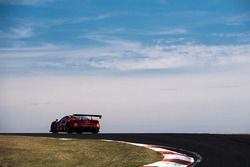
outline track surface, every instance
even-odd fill
[[[39,133],[30,133],[26,134],[22,133],[17,133],[9,134],[5,133],[0,135],[16,135],[29,136],[58,137],[67,138],[90,139],[104,139],[117,140],[148,144],[166,146],[171,147],[180,148],[198,153],[202,156],[202,162],[196,165],[198,167],[250,167],[250,135],[223,135],[201,134],[99,134],[95,135],[91,134],[67,134],[63,133],[59,134]]]

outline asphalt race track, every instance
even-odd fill
[[[63,133],[59,134],[39,133],[30,133],[26,134],[22,133],[16,133],[10,134],[4,133],[7,135],[37,136],[49,137],[66,138],[91,139],[105,139],[125,141],[148,144],[158,145],[180,149],[185,149],[180,151],[185,152],[185,150],[191,151],[196,153],[202,157],[202,161],[194,166],[201,167],[250,167],[250,135],[226,135],[204,134],[142,134],[81,134],[69,134]]]

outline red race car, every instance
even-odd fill
[[[59,122],[57,119],[51,123],[51,127],[50,132],[54,133],[63,132],[71,133],[75,132],[78,133],[87,132],[91,132],[96,134],[98,133],[100,128],[100,124],[98,120],[92,118],[95,117],[96,117],[100,119],[103,117],[101,115],[97,115],[81,114],[72,114],[74,115],[70,115],[63,117]]]

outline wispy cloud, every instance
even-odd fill
[[[207,45],[193,44],[185,45],[187,44],[179,45],[156,45],[146,46],[137,41],[131,41],[119,39],[106,38],[98,36],[90,36],[88,37],[99,42],[103,45],[94,47],[73,49],[69,47],[62,46],[46,45],[40,47],[18,48],[0,49],[1,69],[7,68],[8,63],[13,69],[17,64],[17,69],[23,64],[27,65],[27,68],[40,68],[40,70],[46,69],[46,67],[55,68],[55,70],[62,68],[84,68],[91,67],[97,69],[109,69],[121,71],[142,70],[174,69],[191,68],[205,68],[222,67],[230,65],[236,65],[240,66],[246,64],[250,64],[250,45],[246,44],[238,45]]]
[[[250,22],[250,13],[245,13],[243,14],[234,16],[228,17],[225,18],[225,23],[228,25],[243,25]]]
[[[250,15],[249,11],[248,13],[225,15],[218,16],[213,13],[207,12],[202,13],[204,12],[198,13],[200,12],[193,12],[200,16],[202,14],[204,19],[199,19],[190,23],[190,25],[185,25],[188,27],[192,28],[192,29],[201,27],[205,29],[209,28],[211,26],[218,25],[235,26],[242,26],[249,25],[250,21]],[[185,13],[186,12],[182,13],[185,14]],[[182,16],[185,17],[185,15]],[[209,26],[209,27],[206,26],[210,25]],[[225,31],[227,31],[226,29]],[[187,14],[188,16],[188,13]]]
[[[120,56],[115,58],[109,59],[96,60],[92,59],[89,63],[93,66],[101,68],[109,68],[121,70],[141,70],[164,69],[168,69],[188,67],[216,66],[223,65],[237,64],[246,63],[250,63],[249,51],[250,47],[249,45],[243,46],[216,46],[194,45],[183,45],[181,46],[175,46],[143,47],[139,49],[133,51],[134,57],[141,56],[141,59],[127,59],[122,56],[125,53],[120,53]]]
[[[163,36],[163,38],[166,34],[166,36],[177,35],[184,35],[189,33],[190,32],[188,29],[184,28],[177,28],[175,27],[171,28],[167,28],[161,27],[149,29],[136,29],[124,27],[118,27],[114,28],[100,28],[94,31],[90,32],[88,32],[88,34],[80,36],[78,37],[81,38],[95,38],[95,36],[103,36],[106,38],[110,38],[107,36],[111,36],[112,39],[115,34],[117,36],[122,35],[127,35],[146,36]],[[113,17],[115,16],[111,14],[107,14],[107,17]],[[180,36],[179,39],[181,38]]]
[[[23,18],[15,18],[15,21],[27,27],[47,27],[54,26],[67,25],[78,24],[86,22],[97,21],[103,20],[114,17],[117,15],[114,13],[102,13],[104,14],[94,15],[85,15],[74,17],[66,17],[60,18],[62,17],[54,18],[43,18],[38,20]]]
[[[142,44],[140,42],[134,41],[125,40],[117,38],[110,37],[96,34],[90,34],[86,35],[80,37],[83,38],[84,38],[93,40],[104,44],[113,46],[113,47],[117,46],[119,47],[128,48],[132,47],[133,48],[137,47],[141,47]]]
[[[183,28],[172,28],[174,29],[169,29],[157,31],[157,30],[155,31],[146,33],[146,35],[172,35],[183,34],[187,34],[188,32],[188,30]]]
[[[14,28],[11,30],[14,34],[14,35],[18,37],[16,38],[24,38],[31,37],[33,35],[33,31],[32,28],[28,27],[23,27],[21,28]]]
[[[16,5],[41,5],[45,3],[55,1],[53,0],[0,0],[0,4]]]
[[[47,24],[47,26],[60,25],[72,24],[76,24],[81,23],[87,21],[97,21],[102,20],[113,17],[115,15],[111,13],[105,13],[107,14],[103,14],[94,16],[83,16],[75,18],[64,18],[54,19],[50,19],[45,21]]]
[[[28,38],[33,36],[34,34],[33,29],[30,27],[14,27],[16,28],[11,28],[7,31],[0,31],[0,40],[1,38],[6,39],[15,39]]]
[[[214,37],[215,37],[226,40],[233,40],[235,42],[245,43],[249,43],[250,41],[250,32],[244,32],[246,33],[241,32],[239,33],[214,33],[210,34]]]
[[[248,33],[213,33],[212,35],[216,37],[225,38],[247,38],[245,37],[249,38],[250,36],[250,32],[246,32]]]

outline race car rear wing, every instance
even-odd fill
[[[97,117],[101,119],[102,117],[102,115],[98,115],[86,114],[74,114],[71,116],[84,116]]]

